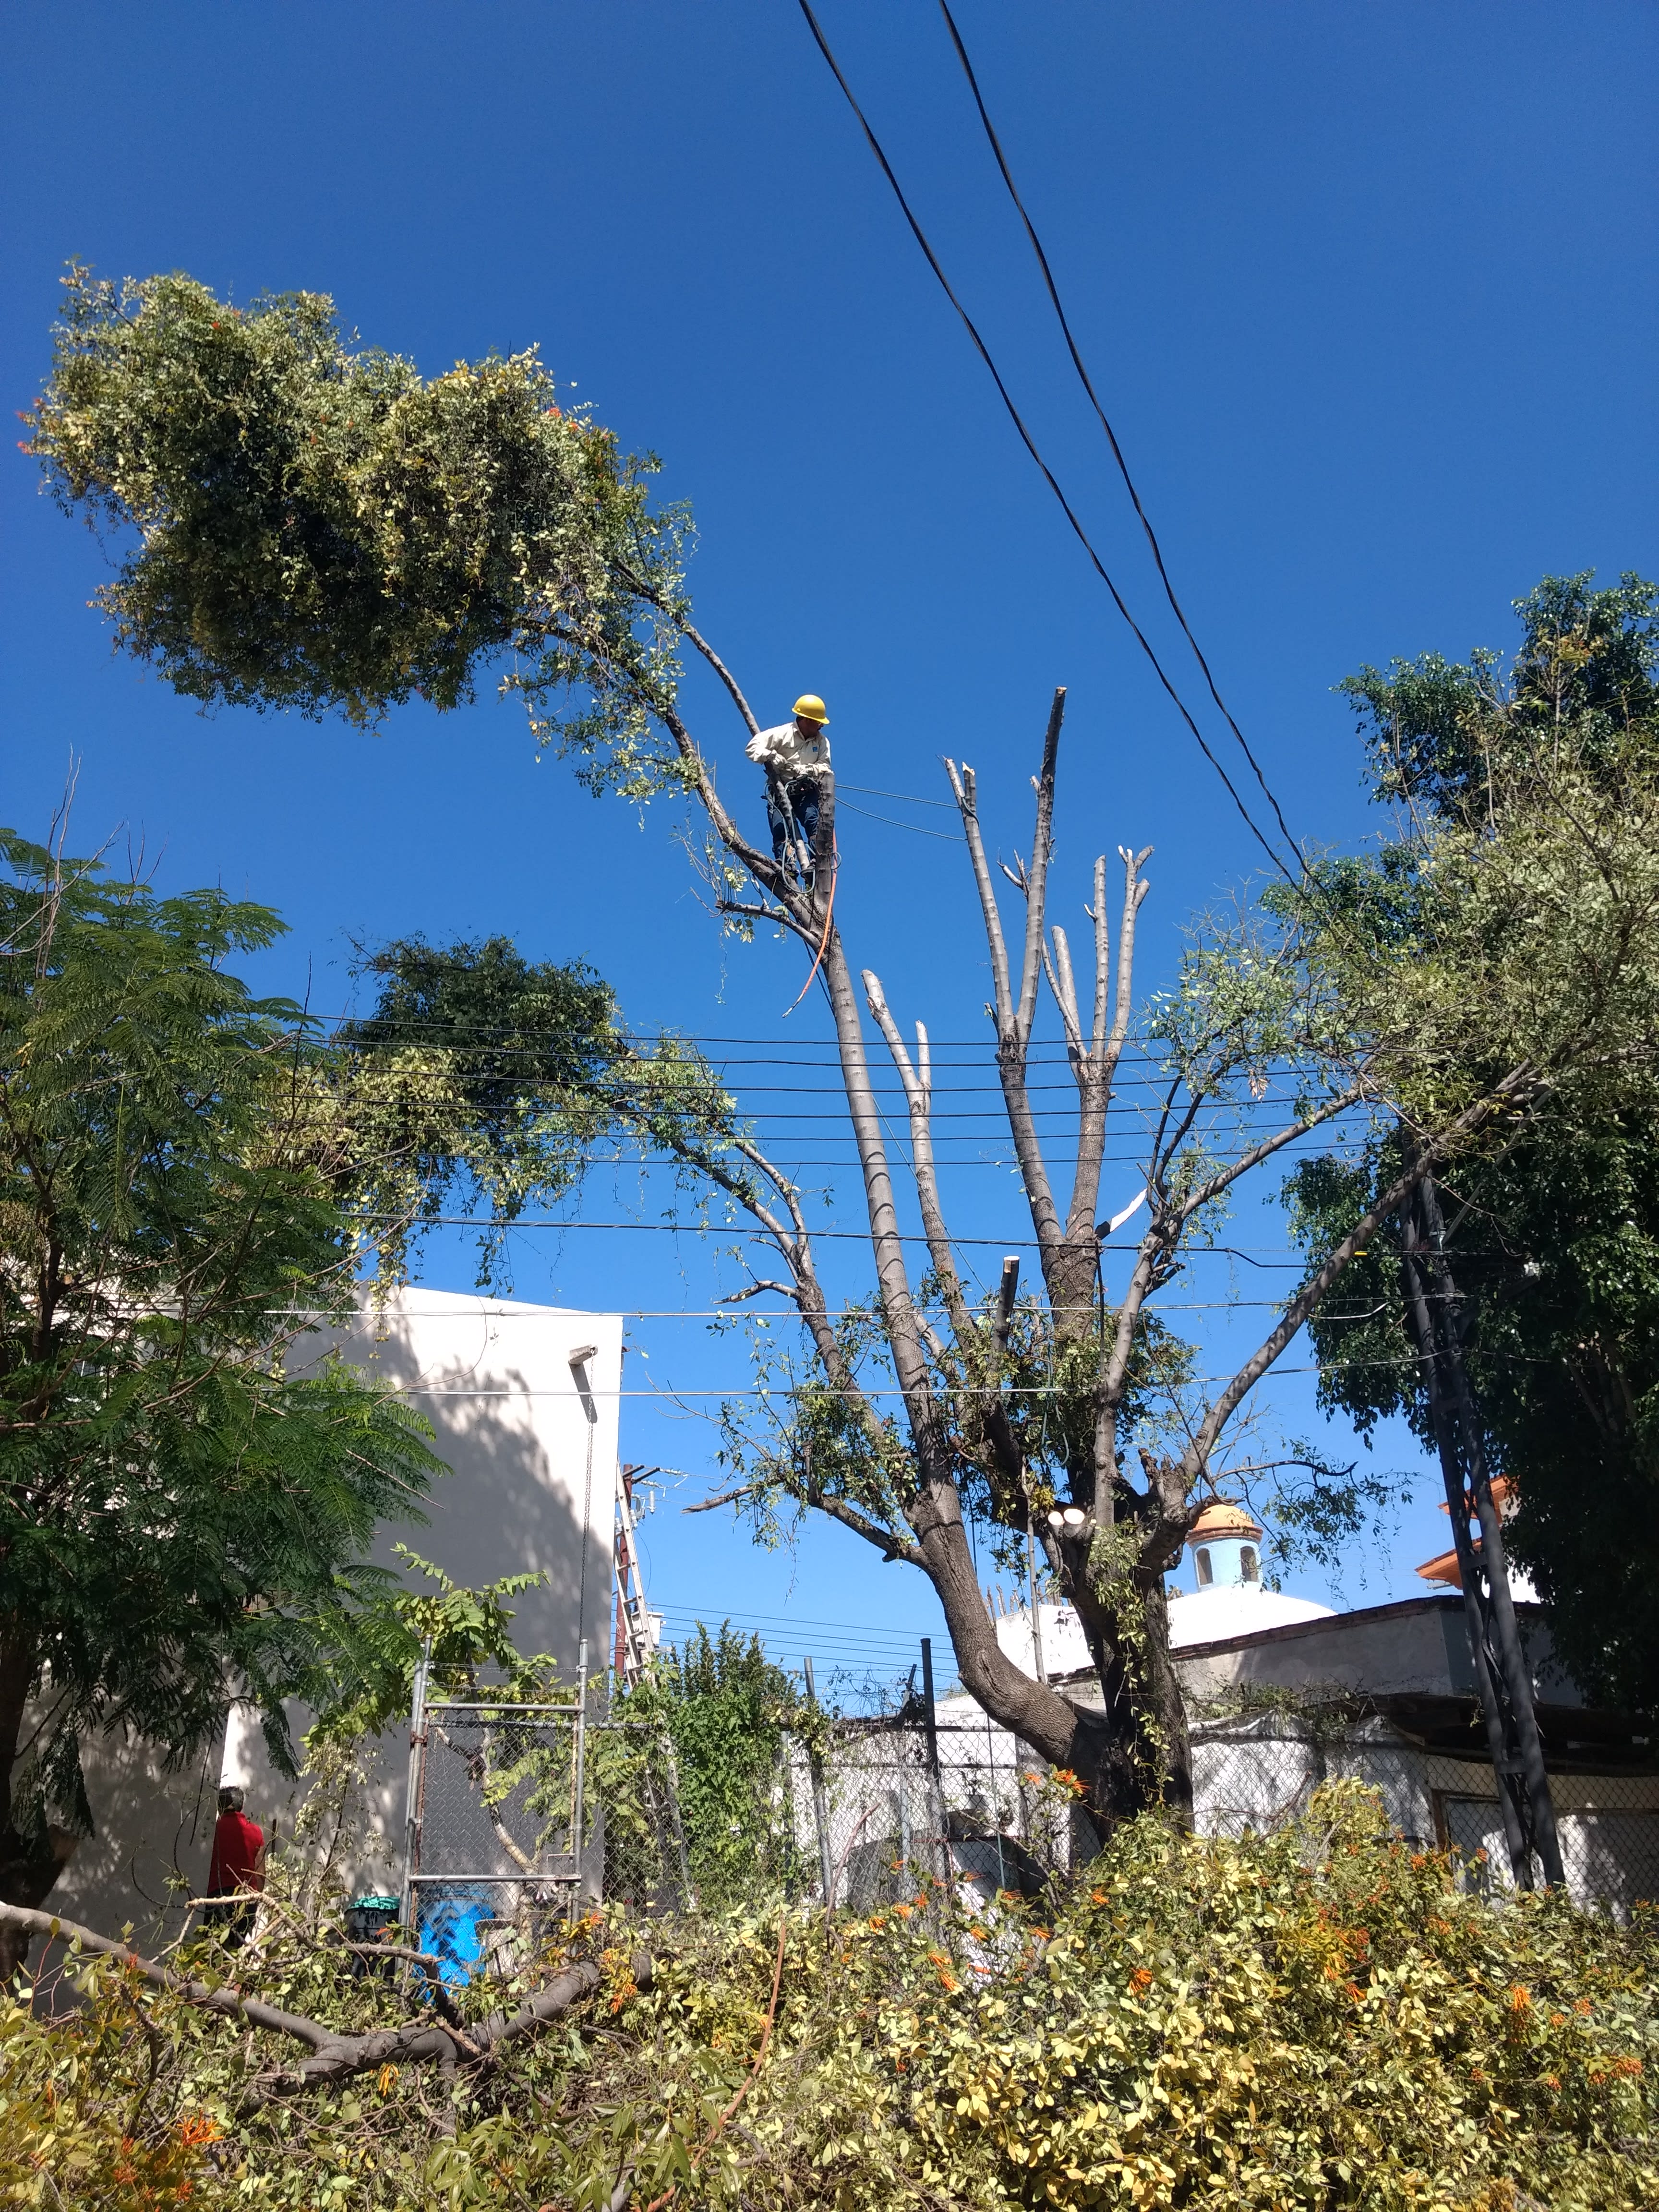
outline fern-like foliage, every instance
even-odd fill
[[[169,899],[5,833],[0,844],[0,1893],[18,1902],[44,1894],[75,1833],[91,1826],[78,1749],[88,1731],[123,1727],[183,1759],[220,1724],[233,1682],[259,1701],[276,1755],[286,1758],[280,1701],[315,1660],[315,1616],[344,1571],[357,1572],[380,1518],[411,1513],[436,1466],[421,1419],[336,1363],[301,1380],[284,1371],[290,1340],[317,1321],[340,1318],[352,1301],[354,1223],[315,1141],[315,1076],[323,1047],[291,1003],[253,997],[226,963],[270,942],[282,927],[271,910],[207,890]]]

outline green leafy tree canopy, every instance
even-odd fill
[[[1492,1470],[1511,1480],[1520,1501],[1507,1540],[1548,1605],[1557,1649],[1586,1691],[1638,1711],[1659,1709],[1659,1635],[1650,1595],[1659,1562],[1659,1091],[1651,924],[1659,906],[1659,589],[1632,574],[1604,591],[1580,575],[1547,579],[1516,605],[1522,641],[1508,666],[1491,651],[1455,665],[1433,654],[1359,672],[1342,687],[1358,710],[1376,797],[1409,808],[1421,823],[1432,866],[1408,869],[1397,846],[1372,867],[1371,925],[1391,936],[1405,991],[1424,1003],[1425,1079],[1475,1095],[1540,1015],[1584,1040],[1570,1068],[1538,1061],[1548,1079],[1525,1122],[1499,1117],[1443,1175],[1468,1365],[1483,1413]],[[1342,1294],[1310,1319],[1322,1402],[1370,1431],[1396,1413],[1431,1443],[1429,1407],[1402,1310],[1399,1235],[1387,1225],[1353,1262]],[[1305,1162],[1286,1185],[1295,1231],[1315,1260],[1333,1248],[1397,1167],[1412,1137],[1407,1121],[1379,1130],[1368,1146]],[[1477,952],[1455,995],[1436,985],[1437,946],[1461,934]]]
[[[88,1732],[123,1726],[179,1759],[220,1726],[233,1682],[258,1701],[276,1756],[287,1757],[281,1702],[313,1661],[318,1606],[336,1601],[383,1516],[414,1515],[435,1462],[421,1419],[333,1362],[302,1379],[284,1372],[286,1346],[314,1322],[342,1316],[352,1298],[354,1226],[317,1154],[311,1040],[296,1006],[252,995],[226,963],[270,943],[281,927],[271,910],[205,890],[168,899],[7,834],[0,835],[0,1894],[36,1902],[90,1820],[79,1751]]]
[[[178,273],[114,285],[76,264],[68,275],[52,378],[31,416],[33,451],[63,507],[137,537],[118,574],[99,594],[122,642],[183,693],[207,702],[342,712],[362,722],[418,694],[447,708],[469,697],[479,665],[499,661],[538,726],[586,757],[591,779],[642,794],[676,770],[642,701],[672,699],[675,670],[668,611],[678,599],[685,514],[647,505],[653,458],[623,455],[612,434],[557,400],[554,379],[533,350],[456,367],[428,381],[405,360],[377,349],[353,350],[326,296],[307,292],[263,297],[240,309]],[[556,708],[573,692],[581,702],[568,716]]]

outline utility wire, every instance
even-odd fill
[[[853,112],[931,269],[962,322],[992,378],[1018,434],[1049,487],[1072,528],[1167,694],[1206,757],[1223,782],[1242,818],[1277,871],[1294,885],[1297,880],[1259,826],[1170,678],[1150,641],[1139,627],[1054,472],[1048,465],[1012,398],[981,334],[955,291],[905,195],[879,142],[848,83],[808,0],[798,2],[817,46]]]
[[[1292,852],[1299,850],[1276,798],[1240,727],[1221,696],[1208,663],[1189,625],[1169,575],[1156,533],[1140,499],[1116,435],[1098,397],[1072,331],[1046,252],[1014,180],[1002,146],[985,105],[979,82],[947,0],[939,0],[940,9],[1006,189],[1019,215],[1035,254],[1073,365],[1109,444],[1111,453],[1146,538],[1170,605],[1190,647],[1212,698],[1244,754]]]
[[[723,1222],[559,1219],[549,1218],[519,1218],[497,1221],[466,1215],[433,1214],[420,1217],[412,1225],[418,1232],[434,1226],[453,1226],[509,1233],[584,1231],[650,1232],[747,1241],[769,1237],[769,1231],[734,1221]],[[1254,1254],[1281,1249],[1275,1247],[1248,1248],[1216,1244],[1189,1248],[1184,1255],[1187,1261],[1220,1256],[1240,1258],[1261,1270],[1305,1272],[1305,1261],[1259,1259]],[[984,1247],[1000,1250],[1042,1249],[1035,1236],[975,1237],[951,1235],[947,1240],[954,1248]],[[809,1231],[809,1242],[848,1241],[867,1244],[870,1230],[823,1228]],[[1108,1239],[1101,1246],[1117,1254],[1138,1250],[1139,1240],[1116,1242]],[[363,1221],[403,1222],[404,1215],[366,1212],[355,1218]],[[924,1246],[929,1243],[926,1234],[898,1232],[896,1242]]]

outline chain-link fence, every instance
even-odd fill
[[[552,1923],[568,1916],[582,1880],[582,1704],[538,1707],[423,1698],[413,1717],[404,1916],[421,1947],[460,1973],[484,1966],[510,1973]]]
[[[1405,1740],[1383,1720],[1294,1721],[1275,1716],[1196,1727],[1193,1740],[1194,1796],[1199,1826],[1206,1832],[1231,1835],[1271,1831],[1304,1811],[1313,1791],[1327,1780],[1349,1776],[1378,1790],[1388,1820],[1414,1848],[1450,1850],[1459,1854],[1467,1882],[1484,1887],[1509,1887],[1512,1879],[1496,1786],[1490,1765],[1431,1752]],[[1568,1889],[1576,1904],[1623,1917],[1641,1899],[1659,1899],[1659,1773],[1557,1771],[1548,1777]]]
[[[492,1968],[508,1973],[551,1924],[604,1898],[655,1915],[783,1897],[867,1909],[940,1879],[985,1898],[999,1889],[1035,1897],[1096,1848],[1069,1796],[1003,1732],[975,1723],[820,1720],[809,1735],[784,1731],[772,1774],[750,1801],[745,1821],[714,1825],[697,1795],[689,1808],[671,1736],[657,1724],[591,1716],[585,1689],[570,1705],[539,1707],[429,1700],[414,1716],[404,1913],[420,1945],[459,1974]]]
[[[1026,1747],[958,1697],[929,1726],[925,1712],[857,1721],[816,1716],[811,1729],[781,1733],[777,1756],[742,1800],[738,1820],[699,1776],[682,1777],[665,1725],[609,1717],[583,1686],[572,1704],[547,1707],[432,1701],[416,1717],[404,1914],[420,1942],[458,1973],[514,1969],[550,1926],[604,1898],[655,1916],[763,1904],[779,1896],[868,1911],[939,1881],[983,1899],[1001,1890],[1033,1897],[1082,1869],[1099,1846],[1072,1792]],[[1454,1850],[1471,1885],[1507,1886],[1508,1857],[1490,1768],[1425,1750],[1379,1717],[1275,1712],[1196,1724],[1192,1746],[1197,1826],[1212,1835],[1273,1832],[1300,1815],[1322,1783],[1352,1777],[1378,1790],[1389,1821],[1414,1848]],[[1577,1903],[1624,1917],[1640,1899],[1659,1896],[1659,1774],[1556,1773],[1550,1778],[1569,1889]]]
[[[818,1899],[864,1911],[908,1894],[924,1876],[951,1881],[981,1893],[1002,1888],[1035,1896],[1095,1848],[1078,1836],[1071,1799],[1006,1732],[982,1723],[939,1722],[932,1731],[921,1722],[888,1718],[832,1724],[821,1743],[791,1738],[787,1759],[795,1838],[806,1889]]]

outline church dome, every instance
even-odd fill
[[[1192,1555],[1197,1587],[1194,1591],[1170,1590],[1168,1617],[1170,1644],[1175,1648],[1241,1637],[1298,1622],[1329,1617],[1333,1608],[1266,1589],[1261,1582],[1260,1547],[1264,1531],[1259,1522],[1236,1500],[1212,1499],[1194,1523],[1185,1541]]]
[[[1189,1531],[1186,1541],[1191,1547],[1211,1539],[1236,1537],[1259,1543],[1263,1534],[1262,1528],[1234,1500],[1215,1499],[1206,1505]]]
[[[1170,1591],[1168,1614],[1170,1644],[1175,1649],[1260,1633],[1270,1629],[1333,1616],[1333,1607],[1267,1589],[1257,1582],[1210,1585],[1194,1592]]]

